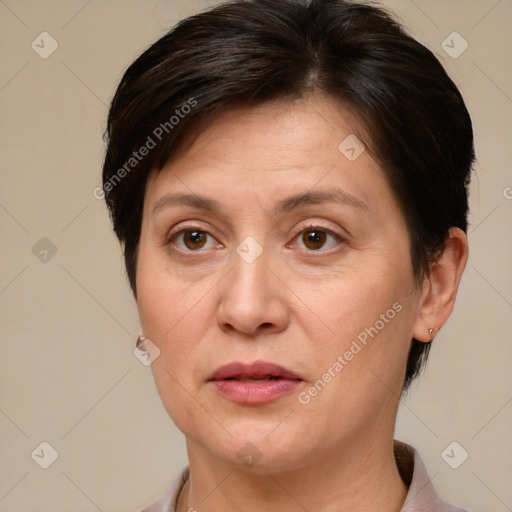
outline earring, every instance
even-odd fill
[[[434,330],[433,328],[429,328],[428,331],[429,337],[430,335],[430,339],[431,341],[434,337],[433,334]],[[435,329],[437,335],[438,330],[439,332],[439,327],[436,327]]]
[[[137,339],[136,344],[137,349],[141,343],[146,339],[143,335],[139,335],[139,337]]]

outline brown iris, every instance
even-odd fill
[[[195,230],[190,230],[184,232],[183,238],[185,246],[191,250],[198,249],[202,248],[206,243],[207,237],[206,233],[201,231]]]
[[[322,248],[326,241],[326,233],[322,231],[314,230],[309,230],[304,232],[302,239],[305,246],[309,249],[317,250]]]

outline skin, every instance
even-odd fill
[[[348,135],[358,132],[358,124],[348,111],[330,98],[317,94],[296,102],[274,102],[224,113],[203,129],[189,145],[160,171],[151,173],[146,189],[137,274],[137,302],[143,333],[162,351],[152,365],[155,384],[169,415],[186,437],[191,477],[180,497],[179,510],[216,511],[279,511],[400,510],[408,491],[397,470],[392,450],[395,421],[411,338],[430,342],[429,328],[441,328],[451,312],[468,253],[466,235],[453,227],[446,237],[445,250],[420,288],[414,281],[409,249],[409,236],[403,214],[380,168],[367,151],[351,162],[337,148]],[[219,367],[232,361],[252,362],[258,360],[271,361],[290,369],[303,379],[296,391],[264,405],[238,405],[219,395],[207,378]],[[365,329],[371,326],[397,302],[402,308],[307,405],[300,402],[297,395],[311,388]],[[327,200],[276,213],[276,203],[296,193],[331,191],[336,188],[354,197],[365,206]],[[190,205],[162,200],[169,193],[191,194],[219,201],[223,210],[215,213]],[[262,248],[261,256],[248,264],[235,250],[250,235]],[[236,455],[247,442],[255,446],[261,458],[250,468]],[[203,230],[202,248],[182,230]],[[315,244],[303,239],[304,232],[313,235]]]

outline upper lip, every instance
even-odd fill
[[[229,378],[256,378],[275,377],[292,380],[302,380],[300,377],[291,371],[279,365],[270,362],[260,361],[256,361],[251,363],[233,362],[220,367],[210,376],[209,381],[223,380]]]

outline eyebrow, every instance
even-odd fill
[[[368,206],[360,199],[337,188],[326,191],[309,191],[292,195],[279,201],[273,209],[273,213],[276,215],[292,211],[302,206],[319,204],[331,202],[335,202],[354,207],[364,211],[369,212]],[[179,205],[185,205],[196,209],[210,212],[219,215],[223,213],[224,209],[222,203],[214,199],[195,194],[177,193],[170,193],[163,196],[154,203],[152,209],[152,215],[167,207]]]
[[[154,203],[152,209],[152,213],[153,215],[164,208],[177,205],[183,205],[202,210],[211,212],[219,215],[223,210],[222,205],[219,201],[195,194],[175,193],[170,193],[163,196]]]
[[[274,209],[274,213],[277,214],[291,211],[303,205],[311,205],[331,202],[335,202],[354,207],[369,212],[368,206],[360,199],[338,188],[334,188],[327,191],[310,191],[293,195],[280,201],[279,202]]]

